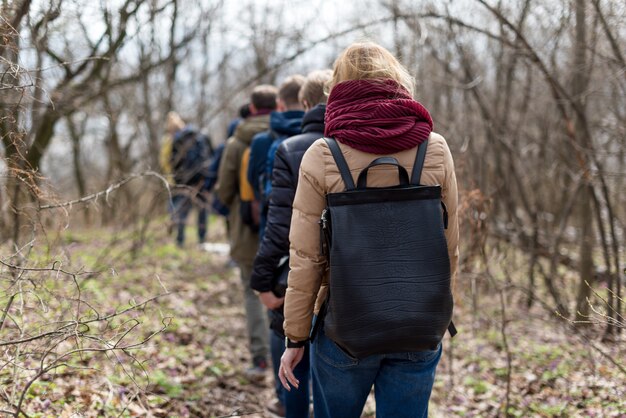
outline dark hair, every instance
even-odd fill
[[[250,106],[249,108],[250,104],[248,103],[246,103],[239,108],[239,115],[241,119],[244,119],[251,115]]]
[[[301,75],[297,74],[287,78],[279,87],[278,96],[285,104],[286,106],[290,106],[299,105],[298,95],[301,88],[307,79]]]
[[[253,89],[251,97],[251,102],[257,110],[264,109],[268,109],[272,110],[276,108],[277,87],[270,85],[259,85]]]

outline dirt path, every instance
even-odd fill
[[[541,315],[518,312],[517,305],[512,304],[507,332],[512,353],[510,406],[513,416],[603,416],[624,417],[624,387],[615,386],[620,374],[609,368],[600,356]],[[250,363],[246,342],[242,295],[237,268],[225,268],[228,258],[222,251],[208,253],[210,260],[205,266],[209,279],[194,279],[186,283],[180,283],[180,292],[176,297],[190,301],[196,314],[180,315],[181,323],[177,333],[184,329],[191,334],[191,343],[204,347],[205,366],[199,379],[190,383],[189,393],[197,393],[198,400],[185,402],[191,414],[197,416],[243,416],[266,417],[264,406],[272,397],[272,377],[269,373],[264,385],[257,385],[247,381],[244,371]],[[501,338],[497,304],[484,298],[481,312],[473,330],[461,302],[461,308],[456,311],[457,323],[461,332],[452,347],[448,337],[444,341],[444,350],[430,404],[430,417],[464,416],[487,417],[500,415],[504,405],[507,369],[506,356]],[[371,395],[364,412],[364,417],[375,417],[375,406]],[[623,354],[623,346],[606,346],[606,350],[618,358]],[[600,376],[594,376],[587,371],[592,369],[600,370]]]
[[[273,397],[273,376],[270,371],[262,384],[248,382],[243,371],[250,365],[250,358],[245,345],[246,341],[245,318],[243,307],[243,299],[239,277],[239,270],[234,267],[225,269],[219,274],[224,278],[221,282],[215,284],[209,292],[198,292],[193,283],[188,283],[183,294],[191,297],[198,310],[205,312],[201,321],[204,332],[194,338],[202,338],[208,346],[212,347],[214,364],[229,365],[227,371],[219,376],[211,376],[207,379],[205,403],[206,412],[212,416],[239,416],[272,418],[271,414],[265,412],[264,407]],[[212,263],[226,265],[228,258],[225,254],[225,244],[208,245],[206,249],[212,256]],[[375,403],[371,394],[364,411],[363,418],[375,417]],[[444,416],[434,403],[430,408],[429,416],[436,418]],[[196,413],[202,413],[198,408]]]
[[[222,225],[213,223],[210,237],[216,241],[205,250],[191,242],[181,251],[160,227],[155,229],[135,256],[130,256],[133,242],[121,234],[133,231],[87,230],[70,232],[64,238],[65,246],[60,250],[32,254],[42,260],[39,267],[61,263],[67,270],[96,272],[80,276],[82,297],[89,305],[83,304],[83,315],[95,315],[88,306],[104,313],[118,312],[160,294],[167,293],[144,307],[128,313],[109,324],[117,333],[132,326],[133,333],[124,338],[129,344],[150,337],[149,342],[132,351],[132,356],[93,353],[73,358],[69,367],[44,375],[29,388],[24,405],[30,417],[268,417],[264,408],[273,395],[271,373],[261,385],[248,381],[244,372],[251,362],[247,348],[242,289],[237,269],[229,266]],[[626,417],[626,388],[623,374],[606,356],[624,365],[626,346],[623,339],[611,344],[601,343],[598,329],[590,328],[587,336],[576,335],[550,312],[537,305],[530,310],[525,308],[524,295],[511,292],[506,295],[506,346],[502,334],[502,305],[488,288],[476,296],[476,310],[472,310],[472,291],[461,275],[454,319],[460,334],[451,342],[447,336],[430,403],[430,417],[504,417],[509,383],[508,415],[519,417]],[[29,369],[4,369],[0,376],[0,388],[9,394],[23,387]],[[73,286],[65,286],[53,275],[43,281],[49,288],[32,288],[31,293],[50,291],[58,293],[54,301],[67,301],[73,307]],[[364,417],[375,417],[375,406],[371,398],[366,405]],[[40,299],[32,297],[29,309],[42,315]],[[47,313],[55,318],[73,311],[58,310]],[[16,379],[13,370],[23,373],[23,379]],[[91,331],[96,335],[104,331],[95,328]],[[154,334],[168,324],[164,331]]]
[[[198,354],[195,358],[190,358],[188,366],[194,369],[193,378],[186,382],[185,386],[186,400],[175,400],[193,416],[210,417],[232,416],[265,417],[264,406],[271,398],[271,377],[269,372],[265,382],[253,383],[246,378],[244,372],[251,362],[247,346],[242,290],[237,268],[227,266],[228,257],[218,252],[207,252],[208,263],[206,273],[185,282],[178,283],[175,288],[177,294],[172,297],[172,304],[188,307],[178,312],[176,329],[168,340],[195,347]]]

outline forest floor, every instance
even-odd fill
[[[244,372],[251,362],[246,346],[242,291],[237,269],[229,265],[229,258],[224,252],[222,225],[219,221],[210,230],[211,245],[203,248],[197,245],[191,228],[185,249],[178,249],[162,229],[150,228],[141,247],[108,230],[63,232],[58,250],[40,254],[40,265],[60,260],[66,270],[101,271],[79,280],[83,297],[95,306],[103,306],[112,312],[162,294],[132,317],[139,323],[136,338],[144,338],[161,329],[163,323],[169,325],[134,352],[135,362],[121,356],[88,355],[81,358],[82,369],[69,368],[43,375],[27,393],[24,409],[31,417],[112,417],[123,416],[172,417],[223,417],[230,416],[265,417],[264,406],[272,397],[272,378],[269,374],[264,384],[255,384],[247,380]],[[454,318],[460,334],[452,341],[446,336],[444,350],[431,400],[431,417],[482,417],[505,416],[507,385],[509,381],[508,416],[523,417],[626,417],[626,376],[599,351],[626,366],[626,343],[604,344],[594,335],[588,339],[572,332],[540,307],[525,310],[520,296],[508,295],[506,301],[506,341],[502,338],[501,302],[496,292],[482,297],[477,301],[478,311],[472,315],[468,297],[462,296]],[[0,386],[5,385],[5,393],[10,393],[12,380],[0,373]],[[375,417],[375,403],[369,399],[364,417]],[[510,371],[507,365],[507,344],[510,356]],[[460,284],[462,294],[470,287]]]

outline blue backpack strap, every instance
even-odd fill
[[[411,177],[411,185],[419,185],[424,162],[428,144],[428,138],[425,141],[419,144],[414,165],[413,170]]]
[[[342,178],[346,186],[346,190],[354,190],[355,186],[350,170],[337,143],[335,139],[331,137],[323,137],[328,146],[339,169]]]

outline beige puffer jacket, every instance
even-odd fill
[[[326,297],[328,282],[327,259],[320,254],[320,235],[318,222],[322,212],[326,205],[325,194],[344,191],[345,187],[331,153],[324,140],[320,139],[313,144],[304,155],[300,169],[299,180],[294,202],[290,233],[290,271],[284,309],[285,317],[284,327],[286,335],[295,342],[307,339],[309,335],[313,313],[317,313],[321,304]],[[456,276],[459,255],[458,246],[459,236],[457,206],[458,201],[457,185],[452,156],[444,137],[431,132],[421,178],[422,185],[442,185],[442,199],[448,210],[449,220],[448,228],[445,232],[451,266],[452,282],[453,286]],[[370,162],[383,155],[369,154],[339,143],[341,149],[356,183],[358,175]],[[397,168],[390,166],[377,166],[368,172],[368,187],[386,187],[398,184]],[[411,173],[414,164],[417,147],[391,155]]]

